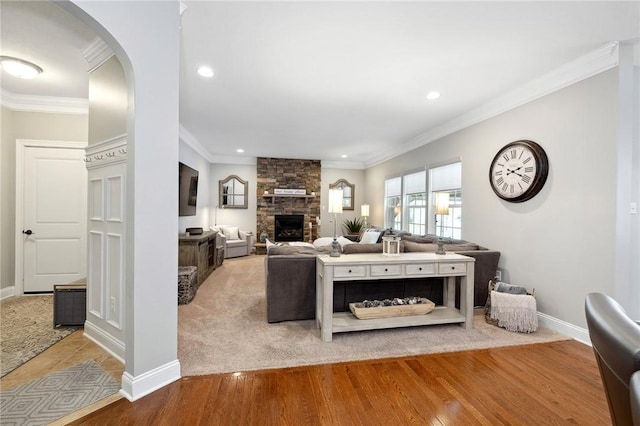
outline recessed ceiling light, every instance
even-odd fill
[[[345,154],[342,154],[341,157],[342,158],[346,158],[349,157]]]
[[[434,100],[439,98],[440,97],[440,93],[436,91],[432,91],[428,92],[427,96],[426,96],[428,100]]]
[[[214,72],[210,67],[206,66],[202,66],[197,69],[198,74],[204,77],[208,77],[209,78],[214,76]]]
[[[44,71],[42,68],[30,62],[21,59],[8,56],[0,56],[0,64],[5,71],[14,76],[23,79],[32,79]]]
[[[243,153],[245,152],[244,149],[240,148],[235,151],[238,153]]]

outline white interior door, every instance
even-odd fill
[[[23,229],[23,271],[24,293],[53,291],[53,284],[64,284],[86,276],[86,215],[87,171],[83,161],[84,149],[26,147],[24,152]]]

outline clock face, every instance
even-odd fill
[[[548,172],[548,161],[545,151],[536,143],[525,139],[507,144],[498,152],[491,163],[489,179],[492,188],[498,197],[511,202],[522,202],[530,199],[541,190],[546,180]]]

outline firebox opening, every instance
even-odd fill
[[[304,241],[304,215],[275,215],[275,221],[274,238],[276,242]]]

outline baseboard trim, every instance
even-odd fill
[[[0,291],[0,300],[14,296],[15,296],[15,286],[11,286],[9,287],[1,288]]]
[[[133,376],[125,371],[122,377],[122,387],[120,394],[132,402],[145,396],[181,378],[179,361],[176,360],[137,376]]]
[[[125,365],[125,347],[124,343],[116,339],[87,320],[84,325],[84,336],[91,340]]]
[[[588,330],[574,325],[546,314],[538,312],[539,325],[543,326],[568,336],[584,344],[591,346],[591,342],[589,337]]]

